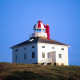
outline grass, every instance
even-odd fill
[[[56,66],[48,65],[44,66],[35,64],[21,64],[7,63],[0,63],[0,80],[45,80],[43,79],[48,80],[80,80],[80,66]]]

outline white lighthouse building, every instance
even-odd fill
[[[16,45],[11,47],[12,49],[12,62],[15,63],[20,63],[31,64],[35,63],[33,64],[47,64],[54,63],[54,65],[68,65],[68,47],[70,47],[70,46],[60,42],[50,39],[49,25],[47,23],[46,27],[42,22],[43,21],[38,21],[37,24],[35,24],[33,28],[33,32],[30,37],[29,40],[27,40]]]

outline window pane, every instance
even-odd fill
[[[61,50],[64,50],[64,48],[61,48]]]
[[[42,29],[41,32],[45,32],[45,29]]]
[[[26,59],[26,54],[24,54],[24,59]]]
[[[18,51],[18,49],[14,50],[17,51]]]
[[[62,56],[63,55],[59,54],[59,58],[62,58]]]
[[[23,49],[26,50],[26,48]]]
[[[16,55],[16,62],[18,58],[18,55]]]
[[[45,58],[45,52],[42,52],[42,58]]]
[[[36,32],[36,30],[33,31]]]
[[[35,32],[37,32],[36,28],[34,31]]]
[[[32,46],[32,48],[35,48],[35,46]]]
[[[38,33],[38,28],[37,31]]]
[[[39,29],[39,32],[41,32],[41,29]]]
[[[42,48],[45,48],[45,46],[42,46]]]
[[[54,49],[54,47],[51,48]]]
[[[45,32],[45,29],[42,31]]]
[[[32,58],[35,58],[35,52],[32,52]]]

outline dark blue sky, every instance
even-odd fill
[[[40,20],[45,24],[49,24],[50,26],[50,33],[51,39],[56,40],[63,43],[67,44],[71,46],[69,49],[69,64],[72,65],[80,65],[80,0],[0,0],[0,62],[12,62],[12,49],[11,51],[10,47],[16,44],[24,41],[28,39],[29,39],[29,33],[30,35],[33,31],[33,27],[35,23],[39,20]]]

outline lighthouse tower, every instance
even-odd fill
[[[49,39],[50,38],[49,35],[49,28],[48,23],[46,26],[42,23],[43,22],[39,20],[34,26],[33,30],[32,37],[43,37]]]

